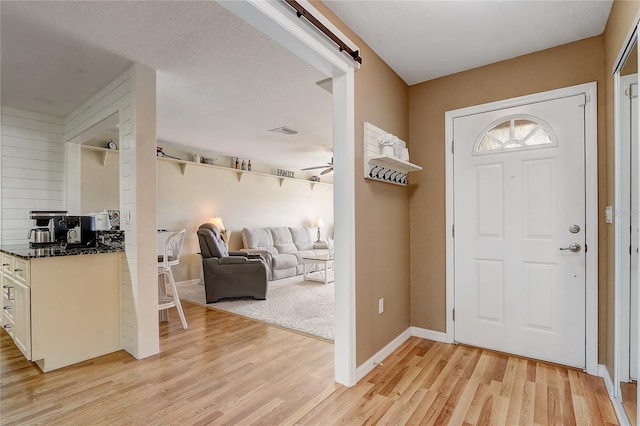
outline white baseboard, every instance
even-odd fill
[[[356,369],[356,383],[362,379],[387,357],[402,345],[407,340],[412,336],[411,331],[411,326],[403,332],[370,358],[364,363]]]
[[[613,399],[614,393],[613,381],[612,380],[608,370],[605,365],[599,363],[598,368],[598,376],[602,378],[603,378],[608,393],[611,399]]]
[[[362,379],[387,357],[397,349],[407,340],[412,336],[435,341],[448,343],[446,337],[446,333],[444,333],[417,327],[409,327],[398,336],[356,369],[356,383]]]
[[[447,343],[447,335],[438,331],[428,330],[425,328],[413,327],[409,327],[370,358],[364,362],[361,366],[356,369],[356,384],[365,376],[370,373],[373,369],[390,355],[412,336],[419,337],[422,339],[426,339],[433,340],[437,342],[443,342]]]
[[[188,280],[176,282],[176,286],[182,286],[194,284],[202,284],[202,283],[200,279],[190,279],[192,280]]]
[[[446,343],[453,343],[448,341],[446,333],[440,332],[422,328],[411,326],[411,335],[417,337],[434,341]]]
[[[602,364],[598,364],[598,376],[603,378],[610,399],[613,406],[620,425],[625,426],[629,426],[630,424],[627,416],[621,403],[619,399],[615,397],[613,381],[606,366]]]

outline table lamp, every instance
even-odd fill
[[[320,228],[324,226],[323,220],[321,217],[317,217],[315,220],[314,227],[317,227],[317,241],[315,242],[320,242],[320,238],[321,234],[320,232]]]
[[[221,218],[219,217],[214,217],[210,219],[210,222],[218,228],[222,239],[228,247],[230,234],[225,228]]]

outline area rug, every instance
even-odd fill
[[[332,341],[334,340],[334,283],[325,284],[313,281],[303,281],[302,275],[298,276],[269,282],[266,300],[259,301],[251,299],[232,300],[206,304],[204,286],[200,284],[179,284],[178,291],[181,299],[202,305],[240,315]]]

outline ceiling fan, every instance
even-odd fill
[[[320,174],[320,175],[324,175],[333,171],[333,157],[331,157],[331,161],[330,162],[323,165],[316,166],[300,169],[303,171],[305,171],[319,169],[326,168]]]

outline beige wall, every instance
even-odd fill
[[[409,107],[405,105],[407,87],[357,36],[346,27],[322,4],[314,3],[319,10],[362,48],[363,66],[356,74],[356,150],[357,294],[357,364],[361,363],[392,339],[406,327],[405,304],[410,301],[410,325],[445,332],[445,254],[444,113],[450,110],[594,81],[598,82],[599,254],[599,362],[605,362],[612,372],[613,331],[613,236],[603,218],[604,206],[613,204],[613,173],[612,86],[611,68],[632,21],[640,8],[640,2],[615,0],[605,34],[532,54],[408,87]],[[412,175],[412,183],[408,200],[402,189],[367,182],[362,179],[362,123],[366,120],[405,139],[406,114],[410,114],[409,143],[412,161],[424,167],[423,171]],[[387,225],[385,247],[388,253],[397,253],[378,266],[371,263],[377,236],[369,231]],[[394,312],[386,318],[379,317],[375,309],[379,291],[395,289]],[[410,298],[406,298],[406,262],[402,257],[406,252],[410,232]],[[388,217],[406,218],[407,201],[410,206],[410,228],[399,226],[399,221],[389,225]]]
[[[101,212],[107,209],[119,209],[119,155],[116,153],[108,153],[105,166],[102,163],[103,153],[89,150],[82,150],[81,161],[81,214]]]
[[[599,182],[600,195],[606,192],[605,174],[607,154],[604,138],[604,46],[602,37],[594,37],[584,40],[419,84],[410,88],[410,135],[412,160],[424,167],[424,172],[415,174],[411,195],[411,289],[412,325],[441,332],[445,331],[445,199],[445,111],[594,81],[598,82],[598,164],[601,175]],[[605,196],[599,198],[600,224],[600,240],[599,276],[601,291],[600,303],[605,305],[606,262],[606,231],[602,214],[605,204]],[[599,315],[601,330],[605,321],[604,312]]]
[[[180,265],[174,267],[175,279],[179,281],[199,278],[200,270],[199,246],[195,232],[200,224],[208,222],[211,217],[217,216],[221,217],[226,228],[231,231],[230,250],[242,249],[241,230],[245,227],[292,226],[313,226],[316,217],[322,217],[325,225],[321,230],[321,239],[332,235],[333,229],[333,186],[329,184],[316,184],[312,190],[310,182],[285,180],[280,187],[280,180],[275,177],[244,173],[239,182],[234,169],[222,170],[205,166],[189,166],[183,176],[177,164],[171,162],[159,160],[157,164],[158,212],[158,228],[163,229],[187,229]]]
[[[325,225],[321,230],[321,239],[333,236],[333,186],[329,184],[315,184],[312,189],[310,182],[285,180],[281,186],[278,178],[244,173],[240,182],[234,170],[221,170],[205,166],[188,166],[183,176],[177,164],[167,161],[157,160],[157,220],[159,229],[187,229],[180,265],[173,268],[176,281],[200,279],[200,267],[199,246],[195,232],[199,225],[218,215],[222,218],[226,228],[231,231],[230,250],[242,249],[241,232],[243,227],[290,226],[313,226],[316,217],[322,217]],[[85,150],[82,154],[82,199],[83,213],[98,212],[108,208],[118,208],[118,155],[109,155],[106,165],[102,166],[101,153]],[[115,207],[110,207],[109,199],[115,197]],[[313,236],[318,231],[314,227]]]
[[[157,213],[159,229],[187,229],[180,264],[172,268],[177,282],[200,278],[200,262],[198,240],[195,233],[198,226],[215,216],[220,216],[226,228],[231,231],[230,250],[242,249],[241,228],[276,226],[302,226],[313,227],[316,217],[321,217],[325,225],[320,231],[322,240],[333,236],[333,184],[316,184],[312,186],[310,182],[285,180],[281,187],[279,178],[245,173],[239,182],[234,170],[220,170],[212,167],[189,165],[184,175],[177,164],[167,161],[157,160]],[[82,203],[83,213],[98,212],[108,208],[118,208],[118,155],[109,155],[106,165],[102,165],[101,152],[82,150]],[[115,199],[115,207],[110,207],[111,199]],[[313,228],[312,235],[316,235],[317,229]]]
[[[358,367],[410,326],[409,253],[409,188],[365,180],[363,176],[363,160],[364,122],[368,122],[407,141],[409,148],[413,146],[408,136],[408,86],[354,33],[349,29],[327,8],[319,2],[314,2],[314,6],[361,48],[362,66],[355,74],[355,125],[356,157],[355,161],[356,215],[356,359]],[[385,300],[385,312],[378,316],[378,300],[382,296]]]
[[[640,9],[640,1],[619,1],[614,1],[603,37],[605,46],[604,69],[606,84],[606,136],[605,140],[607,157],[606,168],[600,170],[600,180],[606,181],[606,205],[614,205],[614,196],[615,192],[614,183],[614,92],[613,67],[634,20]],[[612,228],[607,240],[606,260],[608,268],[605,282],[601,284],[600,312],[605,324],[600,323],[600,338],[601,336],[599,361],[607,366],[609,372],[613,377],[614,355],[614,293],[615,236]]]
[[[445,284],[444,113],[449,110],[594,81],[598,82],[598,126],[600,241],[599,276],[599,357],[601,362],[608,360],[612,336],[612,271],[613,244],[608,244],[607,228],[602,217],[604,206],[612,203],[612,175],[612,129],[605,136],[606,122],[613,115],[605,112],[605,98],[609,112],[610,91],[605,95],[605,84],[610,85],[610,66],[638,8],[638,2],[615,1],[605,36],[592,38],[409,87],[358,37],[321,3],[314,0],[314,5],[360,47],[364,65],[355,75],[356,205],[356,342],[357,365],[361,364],[411,325],[438,331],[445,331]],[[363,124],[365,120],[408,141],[413,162],[423,166],[423,171],[412,175],[411,189],[363,180]],[[214,213],[200,204],[185,188],[192,188],[186,182],[212,179],[199,176],[201,170],[191,169],[182,177],[177,170],[167,171],[159,165],[158,225],[162,227],[194,227]],[[244,225],[234,223],[234,215],[225,209],[217,212],[231,230],[237,230]],[[234,207],[241,206],[241,211],[255,210],[255,204],[238,194]],[[221,177],[223,184],[210,186],[229,191],[244,184]],[[217,195],[205,193],[201,202],[215,210]],[[173,188],[172,194],[182,199],[167,206],[168,188]],[[378,316],[377,309],[379,297],[385,297],[385,313]],[[193,262],[189,262],[185,276],[194,277]],[[286,225],[302,216],[286,219],[276,214]],[[195,210],[193,218],[183,214],[186,210]],[[273,221],[267,220],[254,226],[272,225]]]
[[[621,76],[624,76],[638,73],[638,47],[636,43],[629,55],[620,73]]]

